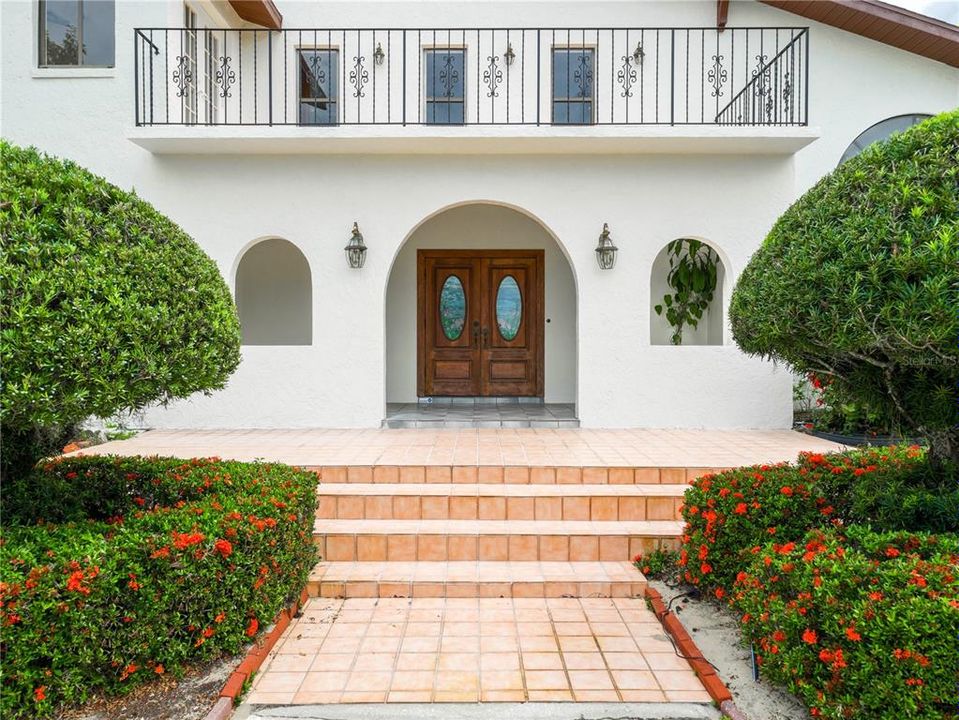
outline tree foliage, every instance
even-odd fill
[[[39,436],[92,415],[103,416],[222,387],[239,362],[239,325],[231,295],[215,264],[186,233],[144,201],[71,163],[0,141],[2,165],[0,172],[0,232],[4,241],[0,254],[0,356],[3,376],[0,415],[2,421],[4,471],[14,470],[20,462],[35,461],[38,449],[31,446]]]
[[[956,394],[959,370],[959,110],[934,117],[869,148],[825,177],[782,215],[741,276],[731,299],[730,316],[734,338],[746,352],[785,362],[797,371],[832,378],[835,386],[850,399],[878,409],[906,429],[928,436],[935,456],[959,459]]]

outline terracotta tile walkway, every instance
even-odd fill
[[[400,702],[551,701],[710,702],[710,698],[686,661],[678,657],[658,621],[642,600],[623,598],[391,598],[312,599],[299,619],[290,625],[257,676],[246,702],[253,704],[290,704]]]
[[[395,465],[607,467],[727,467],[756,463],[794,460],[800,450],[823,452],[840,449],[836,444],[789,430],[746,430],[740,431],[644,429],[465,429],[450,430],[402,429],[294,429],[286,430],[153,430],[128,440],[105,443],[85,451],[89,453],[154,454],[185,457],[212,456],[241,460],[261,459],[305,466]]]

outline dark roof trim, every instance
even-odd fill
[[[280,30],[282,26],[282,16],[271,0],[229,0],[230,5],[239,17],[243,20],[273,30]]]
[[[959,68],[959,26],[954,25],[876,0],[759,0],[767,5],[926,57]]]
[[[725,29],[728,20],[729,0],[717,0],[717,27],[720,32]]]

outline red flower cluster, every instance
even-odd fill
[[[173,547],[179,550],[182,550],[194,545],[201,543],[206,538],[203,534],[198,532],[184,533],[179,533],[174,530],[171,534],[173,538]]]

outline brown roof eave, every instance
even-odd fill
[[[874,40],[947,64],[953,67],[959,67],[959,27],[954,25],[876,0],[819,0],[813,3],[802,0],[759,0],[765,4]]]
[[[283,17],[271,0],[229,0],[231,7],[242,20],[273,30],[281,30]]]

